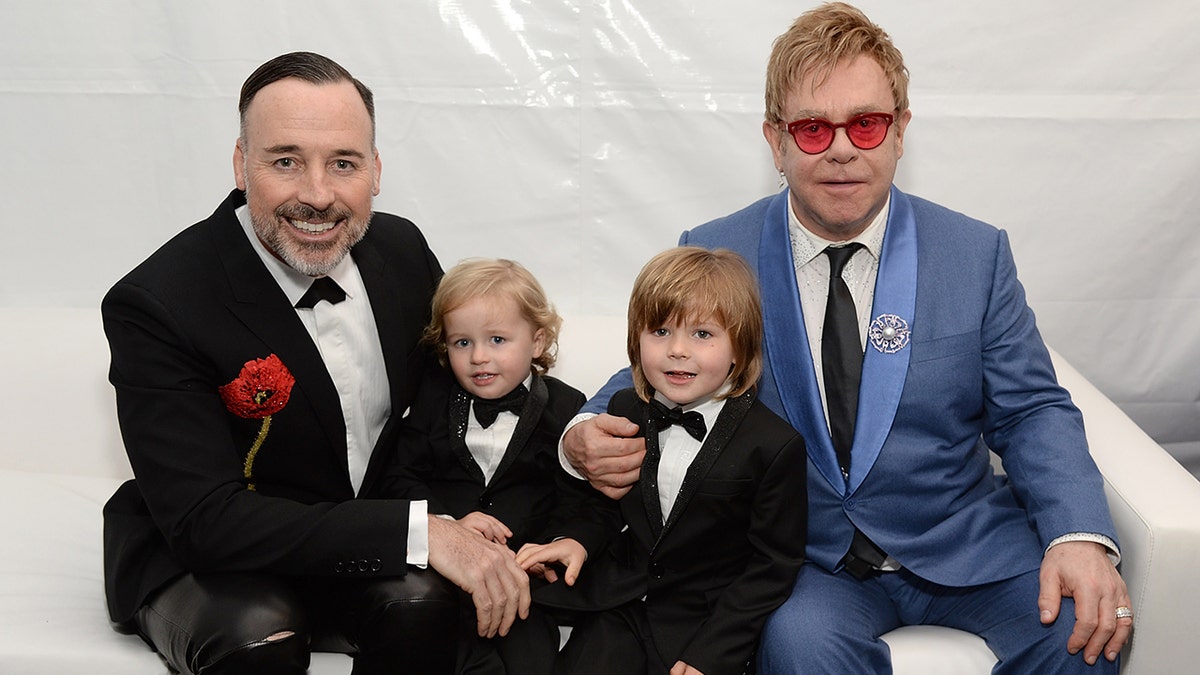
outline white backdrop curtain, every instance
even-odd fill
[[[515,257],[539,275],[563,313],[622,315],[633,276],[649,255],[673,244],[679,232],[774,192],[778,181],[761,134],[763,71],[772,39],[812,2],[697,0],[430,0],[319,2],[309,0],[166,2],[143,0],[0,0],[0,108],[5,264],[0,267],[0,306],[96,306],[106,288],[175,232],[207,215],[233,185],[231,157],[237,130],[236,97],[242,80],[260,63],[286,50],[314,50],[335,58],[376,91],[384,184],[376,208],[408,216],[421,226],[444,265],[477,255]],[[1191,0],[1010,0],[994,2],[862,0],[858,5],[891,33],[910,65],[913,115],[897,180],[900,187],[1009,230],[1022,277],[1046,339],[1187,465],[1200,466],[1200,43],[1200,8]]]

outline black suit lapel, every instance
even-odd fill
[[[722,453],[753,403],[754,397],[752,393],[746,393],[735,398],[728,399],[718,415],[712,430],[707,434],[697,455],[690,465],[668,518],[659,537],[659,542],[679,519],[688,502],[716,460]]]
[[[352,248],[351,255],[358,269],[370,302],[387,374],[390,400],[392,408],[389,419],[372,450],[363,483],[364,491],[386,468],[394,449],[391,445],[395,440],[391,431],[408,410],[396,407],[416,394],[403,388],[416,380],[409,368],[421,368],[428,364],[423,361],[411,361],[403,346],[413,344],[409,336],[420,336],[428,317],[428,298],[421,302],[421,311],[412,311],[402,303],[407,294],[415,292],[396,278],[404,270],[395,269],[395,263],[384,254],[379,245],[380,238],[373,229],[369,229],[364,238]],[[389,447],[381,447],[380,443],[387,443]]]
[[[492,478],[493,485],[499,479],[512,464],[528,442],[533,432],[539,423],[548,401],[548,389],[543,379],[534,373],[531,380],[528,395],[523,406],[513,433],[506,447],[505,452]]]
[[[643,403],[641,407],[641,428],[645,430],[646,453],[638,482],[641,490],[644,508],[652,532],[657,540],[663,531],[663,518],[659,496],[658,483],[658,470],[661,457],[661,452],[659,444],[659,431],[657,423],[648,413],[648,404]]]
[[[400,391],[401,384],[407,381],[407,355],[398,353],[391,346],[399,343],[394,337],[407,329],[412,334],[419,334],[421,327],[410,327],[406,325],[405,312],[396,311],[388,296],[389,292],[395,290],[394,284],[389,284],[387,276],[388,261],[379,251],[368,228],[367,235],[351,249],[351,255],[357,267],[369,300],[384,361],[392,409],[384,428],[379,435],[368,459],[361,492],[365,493],[385,469],[394,451],[392,447],[380,448],[380,443],[394,443],[393,427],[407,411],[395,409],[396,402],[403,400]]]
[[[399,394],[399,387],[407,378],[407,354],[395,353],[394,345],[404,344],[403,340],[395,339],[401,335],[419,335],[424,326],[420,325],[422,317],[406,317],[404,312],[397,311],[389,295],[396,292],[395,282],[388,277],[388,260],[382,255],[368,229],[368,235],[354,247],[351,252],[370,301],[388,376],[392,401],[402,400]],[[406,411],[394,411],[393,415],[400,416]]]
[[[277,355],[296,379],[296,388],[302,390],[311,405],[311,414],[319,421],[331,447],[345,449],[345,428],[336,388],[312,339],[281,288],[277,284],[248,240],[233,210],[245,203],[241,192],[235,190],[213,217],[218,220],[217,237],[218,253],[232,294],[226,305],[231,313],[266,344],[269,352]],[[245,359],[263,358],[269,354],[247,354]],[[341,464],[345,467],[347,461],[343,453]],[[293,399],[298,397],[293,389]]]
[[[469,422],[472,397],[455,382],[452,386],[452,392],[449,404],[448,416],[449,432],[449,445],[451,452],[462,468],[480,485],[484,485],[485,477],[482,470],[472,455],[465,441],[465,435]]]

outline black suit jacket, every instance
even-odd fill
[[[409,418],[400,459],[409,486],[403,494],[411,499],[429,499],[430,513],[443,513],[459,518],[475,510],[494,516],[514,532],[507,544],[515,551],[528,541],[540,541],[550,524],[574,515],[579,500],[605,499],[585,483],[568,477],[560,467],[556,448],[563,429],[587,399],[582,393],[553,377],[535,375],[514,432],[491,482],[485,486],[483,472],[471,455],[464,438],[472,398],[447,374],[435,395],[422,396]]]
[[[612,397],[608,412],[637,422],[647,437],[647,457],[640,480],[618,503],[625,528],[603,552],[591,552],[573,589],[559,582],[539,589],[535,598],[544,605],[598,611],[644,598],[655,645],[667,665],[680,659],[706,673],[741,673],[751,657],[766,617],[788,597],[803,559],[806,534],[806,451],[802,436],[748,393],[727,402],[690,466],[671,513],[663,523],[657,489],[657,431],[648,417],[648,406],[629,388]],[[573,537],[570,527],[562,533]]]
[[[392,414],[372,454],[357,500],[349,480],[344,424],[337,394],[315,344],[284,294],[250,244],[234,213],[245,197],[235,189],[209,218],[180,233],[115,285],[103,299],[102,314],[112,356],[110,379],[115,388],[120,427],[135,478],[121,486],[105,507],[105,576],[110,618],[125,623],[153,591],[185,571],[262,571],[290,575],[403,575],[405,571],[408,502],[381,500],[395,493],[389,477],[399,418],[409,405],[431,360],[417,343],[441,269],[418,229],[408,220],[377,212],[364,239],[352,251],[373,307],[390,385]],[[254,464],[256,491],[248,491],[241,465],[261,426],[260,420],[239,418],[226,409],[217,388],[235,379],[246,362],[276,354],[297,381],[286,406],[276,414]]]

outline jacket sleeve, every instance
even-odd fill
[[[614,374],[586,403],[578,412],[585,413],[600,414],[608,411],[609,401],[615,393],[633,386],[631,370],[627,367]]]
[[[558,506],[547,530],[546,542],[561,537],[570,537],[581,543],[588,552],[589,559],[594,559],[597,554],[608,546],[623,524],[618,501],[611,499],[591,486],[588,482],[572,476],[560,469],[556,475]],[[632,390],[613,389],[612,401],[606,402],[607,411],[612,414],[629,415],[633,414],[620,402],[627,399]],[[602,390],[593,400],[604,394]],[[618,373],[614,380],[622,374]]]
[[[1011,485],[1026,508],[1044,549],[1057,536],[1074,532],[1099,533],[1118,541],[1105,498],[1102,478],[1088,450],[1081,413],[1059,383],[1018,277],[1006,234],[998,232],[990,301],[983,321],[984,441],[1001,459]]]
[[[429,501],[429,513],[446,513],[445,509],[434,497],[429,485],[436,475],[437,465],[435,458],[436,448],[445,443],[449,433],[447,416],[448,398],[447,374],[434,363],[428,368],[408,415],[401,421],[397,447],[392,464],[385,479],[385,495],[392,498]]]

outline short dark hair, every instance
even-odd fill
[[[251,102],[260,90],[273,83],[286,78],[295,77],[313,84],[333,84],[347,81],[353,84],[361,97],[371,120],[373,140],[375,131],[375,109],[372,91],[339,64],[328,57],[311,52],[297,51],[276,57],[259,66],[247,79],[242,87],[239,99],[239,108],[241,135],[245,135],[246,112]]]

